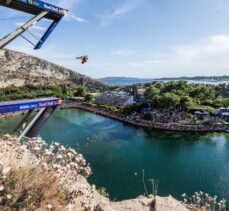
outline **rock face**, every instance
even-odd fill
[[[92,89],[95,88],[105,89],[109,87],[108,84],[91,78],[78,73],[66,68],[62,67],[41,59],[28,55],[14,51],[5,49],[0,51],[0,88],[6,87],[12,85],[18,86],[22,86],[26,84],[41,85],[66,84],[70,84],[85,85]]]

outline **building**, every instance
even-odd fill
[[[95,98],[94,102],[98,104],[104,105],[117,106],[123,106],[132,105],[134,102],[134,97],[128,93],[126,92],[106,92],[102,94]]]

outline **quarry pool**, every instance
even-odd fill
[[[115,200],[127,199],[135,197],[144,193],[144,188],[142,182],[142,170],[144,169],[145,175],[145,179],[148,191],[151,192],[151,186],[148,180],[154,178],[159,180],[158,194],[162,196],[166,196],[170,194],[179,199],[182,193],[192,194],[196,191],[203,191],[211,194],[215,194],[220,198],[225,198],[229,202],[229,134],[224,133],[204,134],[183,134],[167,132],[151,131],[126,125],[116,121],[90,113],[84,111],[74,110],[64,110],[58,112],[57,110],[39,134],[48,142],[55,140],[67,146],[71,146],[83,154],[91,166],[93,173],[89,180],[90,183],[96,184],[97,187],[106,187],[111,199]],[[15,124],[21,117],[15,117],[7,120],[0,120],[0,129],[5,132],[10,132]]]

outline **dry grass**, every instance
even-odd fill
[[[30,210],[28,211],[37,210],[62,210],[68,203],[67,199],[67,195],[65,191],[61,188],[53,171],[44,171],[38,168],[23,168],[25,169],[11,170],[6,176],[2,170],[1,173],[0,186],[4,187],[4,191],[0,191],[0,210],[6,210],[4,211],[13,210]]]

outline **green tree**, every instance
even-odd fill
[[[159,101],[160,106],[163,108],[170,109],[175,108],[180,105],[180,97],[177,95],[176,94],[167,92],[168,93],[164,93],[161,97]]]
[[[89,94],[86,94],[85,97],[85,101],[91,101],[93,99],[93,95]]]
[[[68,89],[65,83],[62,87],[62,91],[64,98],[67,98],[68,96]]]
[[[54,96],[62,98],[63,97],[62,88],[60,86],[56,85],[51,87],[52,93]]]
[[[215,90],[213,88],[203,84],[198,84],[191,90],[190,95],[190,96],[194,98],[198,98],[201,101],[203,101],[207,99],[214,99],[215,97]]]
[[[224,107],[229,107],[229,98],[224,98],[221,96],[219,96],[214,100],[213,105],[215,108]]]
[[[182,109],[186,109],[191,106],[194,106],[195,102],[194,101],[192,97],[191,99],[191,97],[187,95],[184,95],[180,97],[180,106]]]
[[[75,97],[85,97],[87,91],[85,87],[83,86],[81,86],[77,88],[75,93],[74,94]]]
[[[160,94],[160,89],[157,88],[153,86],[149,87],[145,92],[144,95],[147,100],[152,101],[153,101],[153,100],[156,96]]]
[[[156,82],[152,84],[154,85],[153,86],[162,91],[163,91],[163,90],[165,87],[165,83],[161,82]]]

